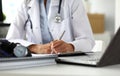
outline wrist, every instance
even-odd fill
[[[41,47],[39,46],[41,45],[35,44],[31,44],[33,45],[29,45],[28,48],[32,53],[38,53]]]
[[[73,51],[74,53],[74,46],[73,45],[69,43],[68,46],[68,47],[67,51],[72,53]]]

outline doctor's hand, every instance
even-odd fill
[[[33,44],[28,47],[28,48],[32,53],[39,54],[50,54],[51,52],[51,47],[50,43],[46,44]]]
[[[51,42],[52,46],[57,53],[70,53],[74,52],[74,46],[72,44],[64,42],[65,41],[60,40],[56,40]]]

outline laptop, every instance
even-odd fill
[[[120,64],[120,27],[117,32],[112,39],[109,44],[105,51],[103,52],[88,53],[83,54],[79,55],[69,56],[61,56],[56,59],[56,62],[59,63],[71,64],[84,65],[90,66],[101,67],[110,65],[119,64]]]

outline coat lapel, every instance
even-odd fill
[[[40,10],[39,5],[39,0],[31,0],[28,5],[29,10],[28,11],[28,15],[29,13],[32,23],[33,27],[33,31],[35,38],[36,39],[34,39],[36,43],[42,43],[42,42],[41,38],[42,39],[41,35],[40,22],[40,12],[39,8]]]

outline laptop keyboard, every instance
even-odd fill
[[[87,53],[87,55],[73,56],[65,57],[61,57],[57,58],[62,60],[62,61],[74,63],[83,64],[98,65],[97,64],[100,60],[101,56],[102,58],[103,53],[102,52],[98,52],[96,53]]]
[[[81,57],[79,57],[80,60],[91,61],[99,61],[100,57],[99,55],[93,54],[94,55],[89,55]]]

